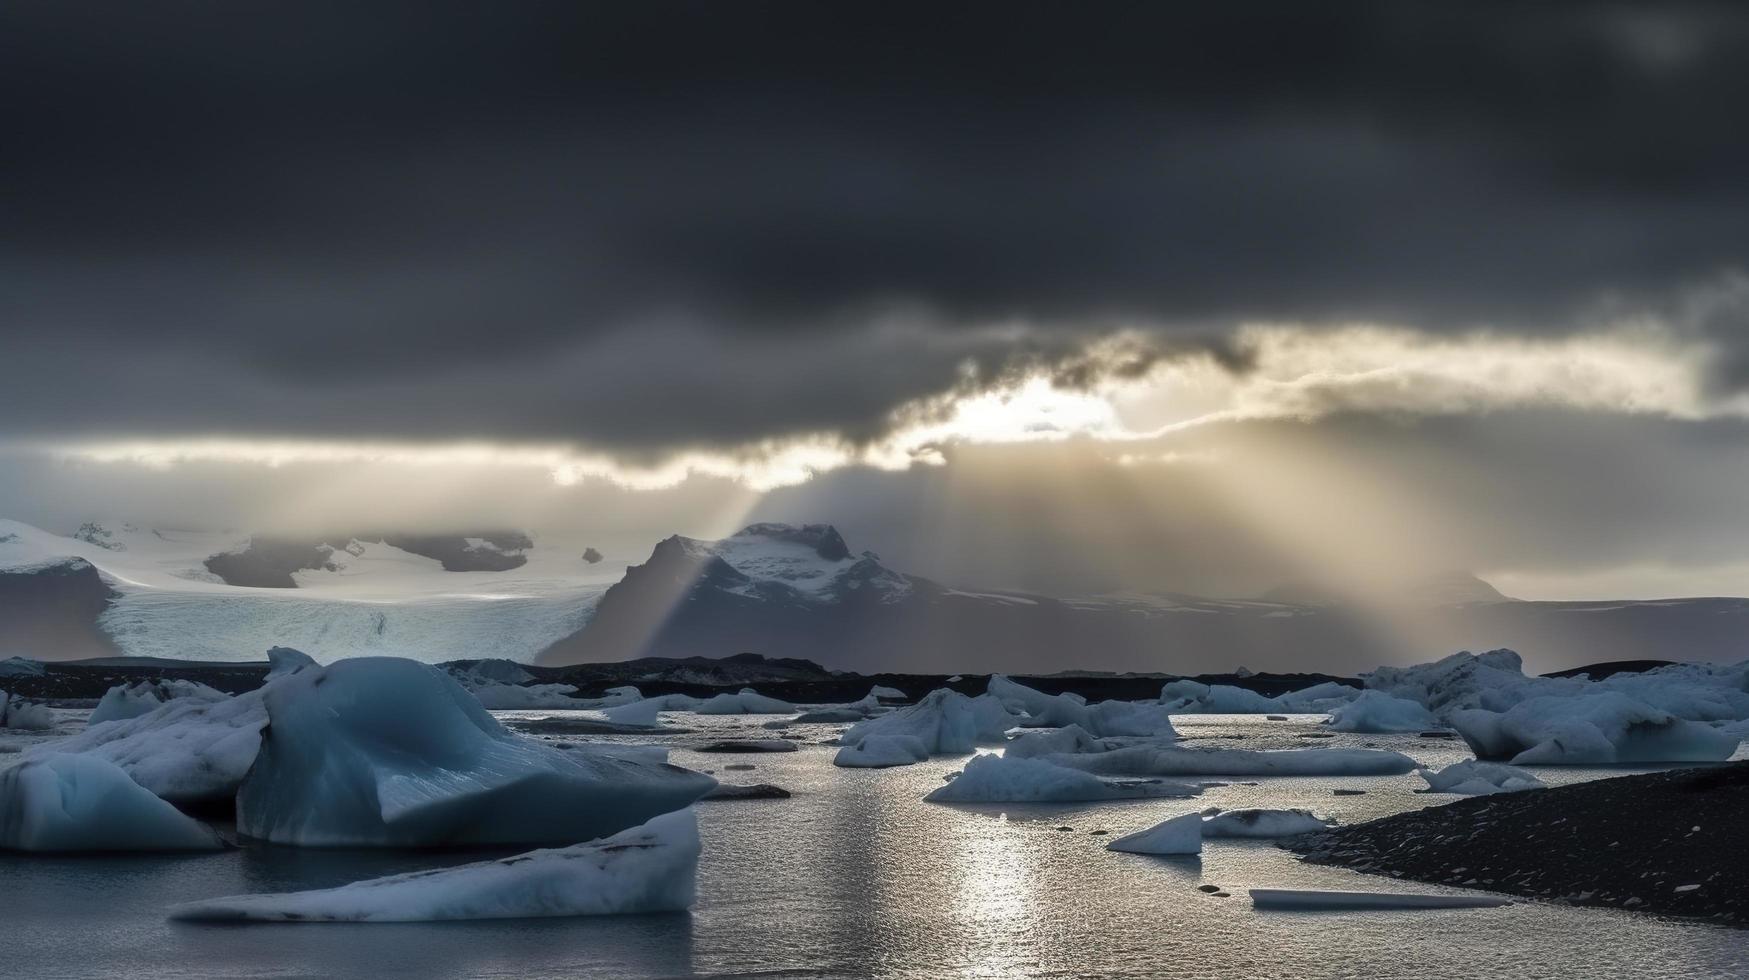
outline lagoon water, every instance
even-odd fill
[[[1454,799],[1417,794],[1418,776],[1264,779],[1211,788],[1199,799],[1042,806],[961,807],[924,803],[921,798],[964,760],[948,758],[894,770],[841,770],[830,765],[836,726],[796,726],[789,734],[811,743],[795,754],[705,755],[683,747],[720,737],[770,736],[758,726],[770,716],[704,717],[675,712],[667,720],[691,733],[664,737],[679,764],[715,771],[726,783],[770,782],[793,791],[792,799],[710,801],[698,805],[704,843],[697,906],[690,914],[432,924],[224,926],[167,922],[165,910],[178,902],[221,895],[334,886],[365,877],[475,860],[507,851],[394,852],[305,850],[249,844],[221,854],[159,857],[58,857],[0,854],[0,977],[356,977],[360,978],[921,977],[1375,978],[1739,977],[1749,974],[1749,932],[1612,911],[1523,902],[1496,909],[1317,913],[1255,912],[1244,891],[1251,886],[1436,891],[1430,886],[1305,865],[1267,841],[1209,841],[1200,860],[1108,853],[1107,840],[1180,813],[1211,806],[1301,806],[1351,822]],[[1183,716],[1180,733],[1226,747],[1374,746],[1397,749],[1435,766],[1467,758],[1462,743],[1405,736],[1340,735],[1314,741],[1315,716],[1270,723],[1257,716]],[[1537,774],[1552,784],[1613,774],[1611,770],[1543,769]],[[1217,883],[1233,896],[1217,899],[1196,888]],[[507,721],[555,712],[502,712]],[[1366,796],[1334,796],[1335,788],[1365,789]]]

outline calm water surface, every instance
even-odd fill
[[[1243,891],[1253,886],[1438,890],[1299,862],[1267,842],[1209,841],[1199,861],[1108,853],[1104,842],[1167,817],[1208,806],[1302,806],[1352,822],[1453,798],[1417,795],[1418,776],[1277,779],[1212,788],[1200,799],[1051,806],[952,807],[920,800],[963,760],[945,758],[894,771],[838,770],[823,744],[785,755],[704,755],[679,747],[709,737],[758,734],[765,717],[707,718],[675,714],[670,721],[695,733],[670,737],[676,763],[714,771],[727,782],[773,782],[795,793],[789,800],[712,802],[698,805],[704,844],[698,904],[691,914],[442,924],[223,926],[169,923],[164,910],[177,902],[222,895],[333,886],[364,877],[479,859],[487,852],[330,852],[259,846],[208,856],[66,858],[0,854],[0,977],[406,977],[623,978],[679,976],[820,977],[1573,978],[1738,977],[1749,975],[1749,933],[1608,911],[1523,903],[1497,909],[1419,912],[1258,913]],[[1310,716],[1273,724],[1255,716],[1179,718],[1181,733],[1232,748],[1379,745],[1439,766],[1468,756],[1461,744],[1400,736],[1294,737],[1316,729]],[[1551,784],[1596,776],[1596,770],[1539,770]],[[817,741],[835,736],[832,726],[800,726],[791,733]],[[1196,890],[1205,881],[1234,893],[1222,900]],[[1365,796],[1332,796],[1337,787],[1366,789]]]

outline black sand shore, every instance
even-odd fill
[[[1311,862],[1439,884],[1472,887],[1546,900],[1707,919],[1743,928],[1749,921],[1749,762],[1612,778],[1561,787],[1462,799],[1450,804],[1296,838],[1282,844]]]

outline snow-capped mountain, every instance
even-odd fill
[[[1427,659],[1459,649],[1519,648],[1538,670],[1611,660],[1661,659],[1735,662],[1749,657],[1749,599],[1716,598],[1599,602],[1534,602],[1508,599],[1474,576],[1453,576],[1413,589],[1398,619],[1335,596],[1279,593],[1261,601],[1134,593],[1069,598],[987,589],[955,588],[887,566],[873,551],[856,552],[831,525],[756,524],[717,542],[676,536],[660,541],[643,564],[586,560],[582,542],[540,537],[515,550],[523,562],[499,571],[447,571],[445,560],[390,544],[391,535],[324,548],[318,565],[285,571],[296,588],[236,586],[209,570],[213,556],[248,554],[256,540],[245,533],[180,531],[94,521],[67,537],[0,520],[0,658],[17,655],[49,659],[122,654],[210,660],[258,660],[271,645],[295,646],[325,661],[352,655],[391,654],[434,662],[494,657],[556,665],[643,657],[719,657],[740,652],[807,659],[838,669],[938,672],[1105,670],[1196,672],[1243,663],[1253,669],[1351,671]]]

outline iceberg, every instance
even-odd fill
[[[591,702],[576,697],[577,687],[560,683],[521,686],[507,683],[487,683],[474,686],[464,685],[482,706],[490,710],[526,710],[583,709],[591,706]]]
[[[903,691],[887,686],[876,685],[871,690],[870,697],[877,699],[906,700],[907,696]]]
[[[93,756],[50,753],[28,759],[0,772],[0,849],[39,852],[149,851],[162,850],[213,850],[223,846],[216,834],[132,780],[124,770]]]
[[[874,735],[904,735],[914,738],[923,745],[929,754],[962,753],[972,752],[977,745],[1001,743],[1015,720],[999,699],[987,694],[973,699],[948,689],[937,689],[916,703],[861,722],[846,730],[839,739],[842,745],[853,746]]]
[[[1225,685],[1208,685],[1192,680],[1184,679],[1167,683],[1162,689],[1159,701],[1175,713],[1248,713],[1267,714],[1291,710],[1281,699],[1266,697],[1248,689]]]
[[[794,704],[761,695],[751,688],[744,688],[736,694],[723,693],[706,700],[692,709],[700,714],[717,715],[744,714],[775,714],[792,713],[796,711]]]
[[[180,679],[141,680],[110,688],[89,716],[87,725],[96,725],[108,721],[125,720],[149,713],[165,703],[181,698],[190,698],[205,701],[219,701],[227,699],[230,695],[195,681]]]
[[[694,814],[690,809],[661,815],[607,838],[562,848],[535,851],[503,859],[366,880],[334,888],[290,893],[249,895],[198,901],[173,908],[169,918],[184,921],[288,923],[329,922],[374,923],[603,915],[684,911],[695,901],[697,864],[701,847]]]
[[[54,723],[54,716],[51,710],[42,705],[28,702],[17,696],[0,690],[0,728],[37,731],[53,729]]]
[[[948,803],[1051,803],[1195,796],[1203,790],[1199,785],[1155,780],[1118,780],[1106,779],[1039,759],[1010,759],[994,754],[984,754],[973,757],[957,776],[925,797],[926,801]]]
[[[1316,685],[1283,695],[1279,699],[1288,711],[1302,713],[1324,713],[1339,705],[1353,700],[1362,693],[1360,689],[1337,682],[1323,682]]]
[[[1029,727],[1058,727],[1085,722],[1085,699],[1074,693],[1050,695],[1018,683],[1001,674],[992,674],[988,682],[986,695],[996,698],[1013,713],[1025,716],[1022,723]]]
[[[1544,788],[1542,781],[1525,770],[1508,765],[1474,760],[1451,764],[1442,770],[1422,769],[1419,773],[1428,784],[1427,793],[1447,793],[1465,795],[1478,795]]]
[[[464,686],[471,687],[477,684],[501,684],[518,685],[527,684],[537,678],[517,662],[499,658],[477,660],[465,670],[459,670],[454,667],[447,668]]]
[[[926,746],[915,736],[899,735],[871,735],[856,744],[842,747],[834,758],[834,765],[847,768],[887,768],[907,765],[926,760],[930,754]]]
[[[1167,706],[1153,703],[1117,701],[1102,701],[1084,708],[1085,726],[1088,732],[1099,737],[1125,737],[1176,738],[1177,734],[1170,720],[1170,712]]]
[[[27,758],[54,752],[96,756],[118,766],[136,782],[163,800],[185,805],[224,801],[233,795],[257,757],[267,717],[262,689],[221,700],[175,699],[137,717],[90,726],[82,732],[26,752]]]
[[[1008,741],[1003,754],[1010,758],[1035,758],[1058,754],[1073,754],[1104,751],[1105,747],[1100,741],[1078,725],[1072,725],[1061,728],[1026,730]]]
[[[1377,690],[1369,690],[1359,694],[1358,698],[1332,708],[1327,726],[1336,731],[1362,733],[1387,733],[1416,732],[1441,727],[1429,711],[1418,702],[1396,697]]]
[[[270,666],[266,679],[271,680],[294,672],[304,667],[317,666],[317,662],[306,653],[290,647],[276,646],[267,650],[267,656]]]
[[[1515,765],[1589,765],[1646,762],[1694,762],[1725,761],[1735,752],[1739,740],[1704,723],[1687,720],[1617,692],[1607,691],[1571,696],[1546,696],[1522,701],[1503,712],[1479,708],[1458,710],[1449,715],[1449,721],[1480,759],[1506,759]]]
[[[1312,749],[1256,750],[1194,748],[1144,743],[1096,753],[1052,755],[1048,757],[1051,762],[1099,774],[1139,776],[1344,776],[1389,775],[1408,773],[1417,768],[1417,762],[1402,753],[1375,749]]]
[[[354,658],[287,676],[264,689],[265,714],[272,721],[261,737],[259,755],[237,793],[237,824],[242,834],[274,842],[310,846],[422,846],[531,843],[588,839],[611,834],[689,804],[716,784],[706,775],[631,754],[578,745],[565,749],[509,733],[445,672],[412,661],[392,658]]]
[[[1203,817],[1197,813],[1190,813],[1166,820],[1148,829],[1118,838],[1107,844],[1107,850],[1150,855],[1199,855],[1202,846],[1204,823]]]
[[[1247,808],[1220,812],[1204,820],[1201,830],[1203,837],[1248,838],[1272,838],[1292,836],[1325,830],[1335,825],[1335,820],[1319,817],[1304,809],[1273,809]]]
[[[1002,675],[992,675],[987,694],[1025,715],[1018,723],[1031,728],[1055,728],[1077,726],[1098,737],[1134,736],[1176,738],[1176,733],[1170,722],[1170,711],[1159,703],[1146,702],[1106,701],[1090,705],[1081,696],[1071,693],[1048,695],[1020,684]]]
[[[879,691],[893,689],[877,687],[859,701],[842,704],[820,705],[797,716],[791,723],[835,723],[856,722],[891,710],[881,703]]]

